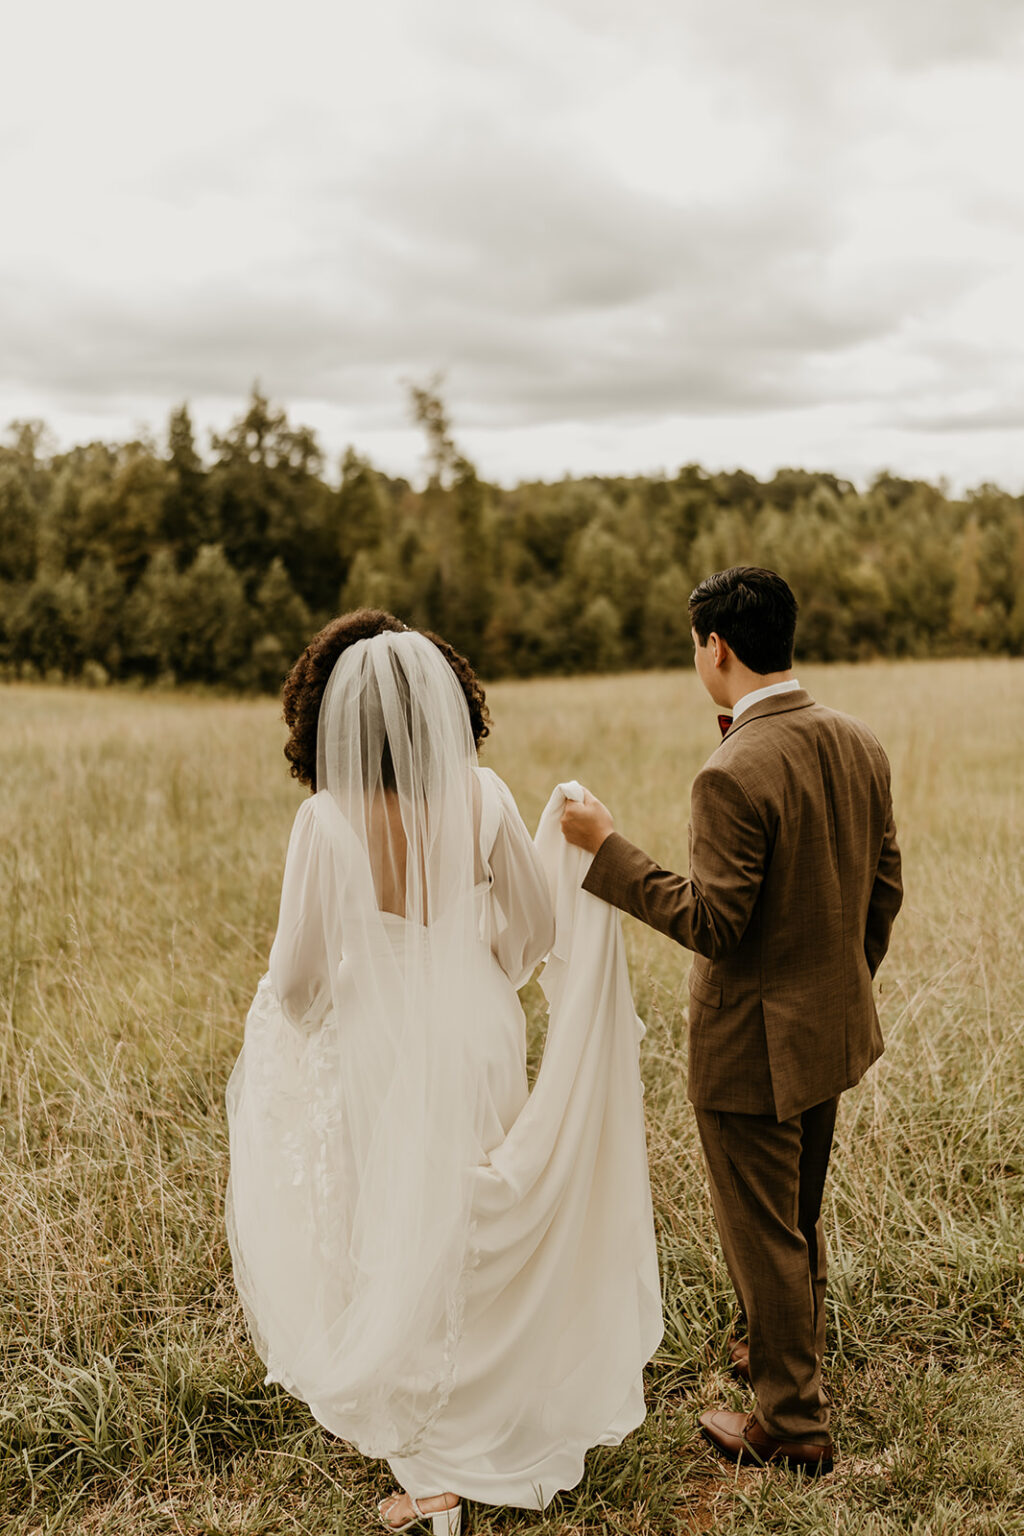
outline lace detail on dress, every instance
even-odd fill
[[[267,974],[261,979],[247,1018],[243,1058],[246,1113],[259,1125],[263,1147],[265,1205],[287,1209],[289,1232],[303,1236],[308,1260],[319,1276],[331,1278],[319,1289],[325,1330],[343,1311],[357,1281],[349,1241],[360,1193],[351,1137],[338,1101],[337,1084],[343,1068],[343,1031],[330,1009],[315,1029],[298,1030],[287,1018]],[[356,1393],[338,1398],[320,1394],[294,1368],[293,1351],[276,1346],[259,1323],[259,1304],[245,1283],[246,1265],[236,1257],[236,1275],[254,1342],[266,1366],[265,1384],[277,1383],[306,1402],[319,1418],[352,1420],[351,1438],[367,1456],[414,1455],[449,1401],[455,1382],[458,1348],[465,1312],[467,1283],[480,1258],[469,1234],[459,1282],[450,1296],[437,1338],[426,1340],[425,1360],[408,1360],[401,1383],[402,1415],[395,1414],[397,1380],[390,1374],[378,1383],[370,1379]],[[387,1222],[386,1209],[378,1217]]]

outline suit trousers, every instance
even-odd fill
[[[695,1109],[708,1171],[713,1207],[727,1267],[747,1324],[756,1418],[767,1432],[778,1439],[822,1443],[828,1439],[829,1411],[821,1376],[825,1337],[826,1250],[820,1212],[839,1099],[835,1097],[781,1122],[770,1116]]]

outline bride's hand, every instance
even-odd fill
[[[562,832],[568,842],[595,854],[605,840],[614,830],[614,821],[608,809],[585,788],[583,802],[566,800],[560,822]]]

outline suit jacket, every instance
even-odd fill
[[[901,862],[894,828],[888,759],[872,732],[860,721],[817,705],[804,689],[768,697],[741,713],[692,785],[689,877],[668,872],[615,832],[600,846],[583,887],[696,952],[690,975],[689,1098],[700,1108],[789,1118],[853,1086],[884,1049],[871,987],[902,901]]]

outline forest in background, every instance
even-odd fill
[[[486,483],[456,446],[437,382],[409,389],[410,409],[426,440],[426,482],[422,489],[382,473],[352,447],[344,452],[339,483],[331,483],[316,435],[254,389],[241,416],[201,455],[186,404],[171,413],[165,450],[148,439],[51,451],[41,422],[14,422],[0,446],[0,677],[175,682],[271,691],[314,631],[337,612],[364,605],[389,608],[410,624],[443,633],[487,678],[688,665],[692,657],[686,597],[702,575],[736,563],[766,564],[784,574],[801,602],[798,655],[806,660],[1024,653],[1024,501],[988,484],[955,499],[943,487],[882,473],[864,490],[832,474],[782,468],[771,480],[687,464],[672,476],[586,477],[500,487]]]

